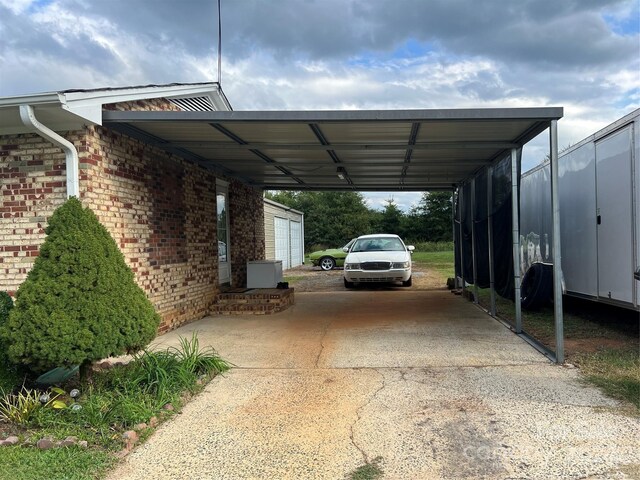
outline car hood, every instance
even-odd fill
[[[405,262],[410,260],[410,254],[405,251],[373,251],[369,252],[352,252],[347,255],[346,262],[351,263],[377,262],[377,261],[400,262]]]

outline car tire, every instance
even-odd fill
[[[323,271],[329,271],[336,267],[336,262],[334,258],[330,257],[322,257],[319,261],[319,265]]]
[[[405,287],[411,287],[412,285],[412,277],[411,277],[407,280],[402,282],[402,286]]]
[[[349,289],[354,287],[354,283],[347,280],[345,279],[347,278],[343,278],[344,282],[344,286]]]

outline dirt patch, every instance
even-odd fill
[[[604,349],[616,349],[633,348],[638,342],[634,339],[609,339],[598,337],[592,338],[581,338],[577,339],[565,338],[565,351],[569,354],[573,354],[577,352],[584,353],[594,353]]]
[[[343,282],[343,272],[342,268],[337,268],[330,271],[324,271],[317,267],[310,265],[304,265],[284,271],[284,280],[298,292],[339,291],[345,290]],[[366,288],[377,289],[425,290],[442,289],[446,288],[446,279],[437,271],[414,265],[412,272],[412,287],[393,286],[382,284],[375,284],[367,285]]]

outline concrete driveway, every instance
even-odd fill
[[[131,453],[109,478],[114,479],[342,479],[367,462],[377,459],[386,479],[487,478],[634,478],[640,474],[639,421],[616,413],[616,403],[581,382],[577,370],[554,365],[512,333],[465,300],[446,291],[355,291],[296,294],[296,306],[276,316],[231,316],[206,318],[159,338],[158,345],[175,345],[179,335],[190,337],[197,330],[201,343],[213,345],[224,357],[237,365],[230,373],[218,377],[174,419],[162,425],[147,443]]]

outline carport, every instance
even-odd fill
[[[462,289],[472,282],[476,290],[485,267],[491,294],[491,315],[495,317],[496,282],[505,280],[504,267],[497,273],[495,266],[511,265],[506,270],[516,308],[515,333],[528,338],[522,327],[520,295],[519,179],[521,148],[548,128],[552,186],[551,191],[553,213],[554,295],[556,351],[549,354],[558,364],[564,361],[559,218],[557,187],[557,121],[564,115],[561,107],[540,108],[352,111],[243,111],[239,112],[103,111],[103,123],[110,128],[169,152],[177,154],[218,173],[240,179],[248,184],[266,190],[453,191],[458,205],[469,204],[470,221],[461,213],[454,224],[458,239],[455,255]],[[509,230],[506,243],[496,241],[492,204],[504,197],[510,199],[510,221],[501,230]],[[474,212],[486,204],[486,224],[478,221]],[[464,238],[462,225],[465,221],[471,224],[470,238]],[[472,265],[472,278],[465,274],[465,263]],[[486,243],[486,251],[480,251],[478,245]],[[478,225],[483,225],[483,232],[476,231]],[[478,242],[480,235],[486,242]]]

